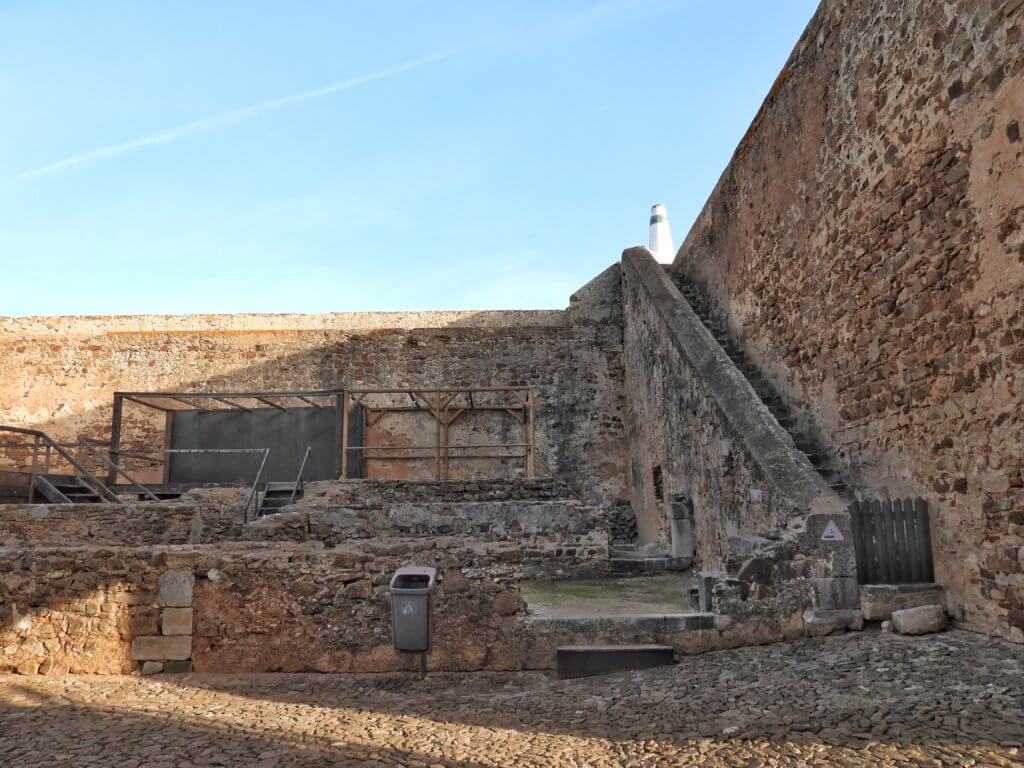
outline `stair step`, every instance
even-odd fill
[[[267,483],[266,487],[266,491],[271,492],[275,492],[286,491],[290,493],[295,487],[295,483],[291,482],[278,482],[276,481]]]
[[[556,667],[558,678],[564,679],[607,674],[623,671],[644,669],[675,664],[675,651],[670,645],[626,645],[565,646],[557,648]]]

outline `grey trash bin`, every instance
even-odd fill
[[[392,605],[392,621],[394,644],[395,649],[399,651],[425,653],[431,651],[432,619],[432,594],[435,582],[436,569],[432,567],[406,566],[396,570],[390,583],[390,590]]]

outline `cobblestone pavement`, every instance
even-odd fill
[[[557,681],[539,673],[411,676],[292,675],[124,677],[0,677],[0,764],[6,768],[61,765],[172,768],[225,765],[270,768],[281,766],[501,766],[1024,765],[1024,648],[960,631],[915,639],[869,632],[688,657],[675,667],[582,680]]]

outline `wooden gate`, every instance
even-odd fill
[[[884,500],[857,500],[850,506],[859,584],[898,584],[932,582],[934,577],[928,510],[926,502],[922,499]]]

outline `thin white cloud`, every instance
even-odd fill
[[[488,40],[479,40],[472,44],[436,53],[352,78],[335,82],[313,89],[248,106],[210,115],[167,130],[91,150],[48,164],[25,170],[15,177],[17,182],[28,182],[63,172],[76,167],[152,147],[173,142],[247,120],[258,115],[402,75],[431,64],[438,63],[487,44]],[[554,25],[553,30],[560,31],[578,30],[598,24],[621,12],[633,9],[639,5],[663,5],[673,0],[600,0]]]
[[[18,181],[30,181],[62,172],[78,166],[198,135],[224,126],[241,122],[264,113],[278,110],[285,107],[313,100],[368,84],[397,77],[428,65],[449,59],[465,51],[467,46],[433,54],[345,80],[338,81],[313,89],[248,106],[219,113],[198,119],[161,132],[91,150],[45,165],[26,170],[18,175]]]

